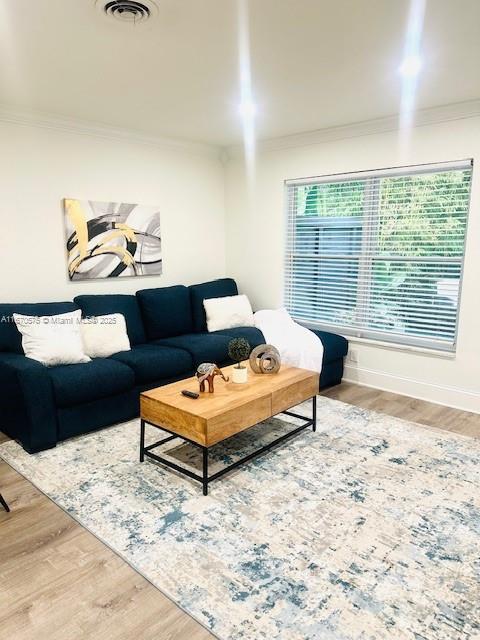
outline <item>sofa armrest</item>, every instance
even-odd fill
[[[311,329],[320,339],[324,347],[323,363],[325,364],[337,360],[346,356],[348,351],[348,340],[340,335],[315,329]]]
[[[42,364],[21,354],[11,353],[0,353],[0,428],[11,437],[19,440],[24,448],[31,453],[55,446],[57,441],[57,416],[52,384],[47,368]]]

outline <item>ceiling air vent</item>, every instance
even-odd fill
[[[111,0],[106,2],[103,0],[102,4],[104,13],[108,16],[125,23],[135,23],[145,22],[151,16],[154,9],[157,9],[151,0],[144,0],[140,2],[136,0]]]

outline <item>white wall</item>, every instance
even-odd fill
[[[284,231],[285,225],[283,183],[285,179],[420,163],[447,161],[473,157],[480,165],[480,118],[470,118],[451,122],[419,127],[413,130],[408,151],[400,158],[397,136],[395,132],[366,135],[315,144],[261,151],[257,154],[255,186],[247,187],[241,154],[233,152],[226,171],[227,241],[226,248],[228,274],[237,279],[242,290],[250,295],[256,307],[274,307],[282,304],[283,292]],[[358,358],[358,364],[348,363],[345,376],[350,380],[473,411],[480,411],[480,166],[475,166],[473,178],[471,206],[467,243],[457,352],[455,358],[435,357],[427,354],[355,343],[350,346]]]
[[[215,150],[152,145],[92,135],[0,122],[0,301],[33,301],[68,300],[81,293],[130,293],[142,288],[197,282],[223,276],[225,272],[224,185],[223,167]],[[163,276],[133,277],[82,282],[69,282],[67,275],[62,201],[64,197],[105,201],[120,201],[160,206],[163,258]]]
[[[249,294],[257,308],[282,304],[283,282],[284,232],[283,180],[290,178],[380,167],[474,157],[480,162],[480,118],[472,118],[415,128],[408,157],[399,159],[396,133],[385,133],[262,152],[257,157],[255,189],[247,189],[241,156],[232,157],[225,169],[214,151],[163,146],[31,126],[0,123],[0,301],[33,301],[71,299],[79,293],[133,292],[141,288],[202,281],[227,274],[237,279],[242,290]],[[470,410],[480,411],[480,179],[477,166],[474,170],[457,354],[451,359],[354,343],[358,364],[349,363],[345,372],[348,379]],[[161,206],[164,270],[161,276],[71,283],[67,276],[62,205],[62,197],[98,200],[135,202]]]

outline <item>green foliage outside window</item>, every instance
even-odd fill
[[[313,238],[317,238],[318,255],[326,252],[351,257],[350,264],[357,264],[357,269],[368,269],[370,274],[368,321],[370,327],[383,330],[436,336],[454,331],[457,305],[455,290],[459,283],[466,227],[466,212],[471,176],[469,171],[458,170],[441,172],[314,184],[297,188],[295,205],[296,217],[303,230],[298,237],[297,249],[300,255],[308,240],[308,253],[312,252]],[[319,279],[326,276],[330,281],[326,303],[325,320],[347,325],[358,322],[358,308],[354,293],[357,287],[358,273],[351,272],[341,281],[343,272],[324,257],[319,268]],[[331,293],[331,277],[338,277],[340,288],[351,293],[342,310],[328,309],[328,297]],[[419,319],[417,308],[418,302],[425,307],[431,306],[433,312]],[[439,283],[451,282],[452,295],[439,294]],[[345,225],[352,221],[351,241],[349,245],[345,242]],[[322,307],[322,285],[320,281],[318,298]],[[367,251],[363,239],[366,234],[370,237]],[[312,220],[311,233],[307,234],[308,218]],[[437,316],[443,328],[438,329]],[[452,260],[446,266],[445,259]]]
[[[380,195],[378,241],[378,253],[386,255],[423,256],[439,256],[450,257],[462,255],[465,229],[465,192],[469,189],[470,175],[460,170],[442,173],[380,178]],[[329,183],[302,187],[298,191],[297,216],[344,217],[363,217],[364,200],[366,185],[365,181],[351,181],[347,182]]]

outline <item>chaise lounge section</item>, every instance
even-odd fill
[[[55,446],[58,441],[116,423],[131,419],[139,415],[139,392],[194,375],[196,368],[201,362],[212,361],[222,366],[231,364],[228,354],[228,342],[235,337],[245,337],[253,347],[265,342],[263,334],[253,326],[207,332],[203,299],[237,295],[238,289],[234,279],[225,278],[188,287],[182,285],[138,291],[136,295],[80,295],[70,302],[23,304],[0,304],[0,429],[21,443],[27,452],[33,453]],[[26,315],[46,316],[69,312],[80,308],[84,317],[121,313],[125,318],[132,350],[118,353],[108,358],[97,358],[88,363],[47,367],[23,354],[21,337],[12,318],[14,312]],[[323,369],[320,380],[320,388],[340,383],[343,373],[343,360],[349,346],[344,337],[316,330],[324,345]]]

